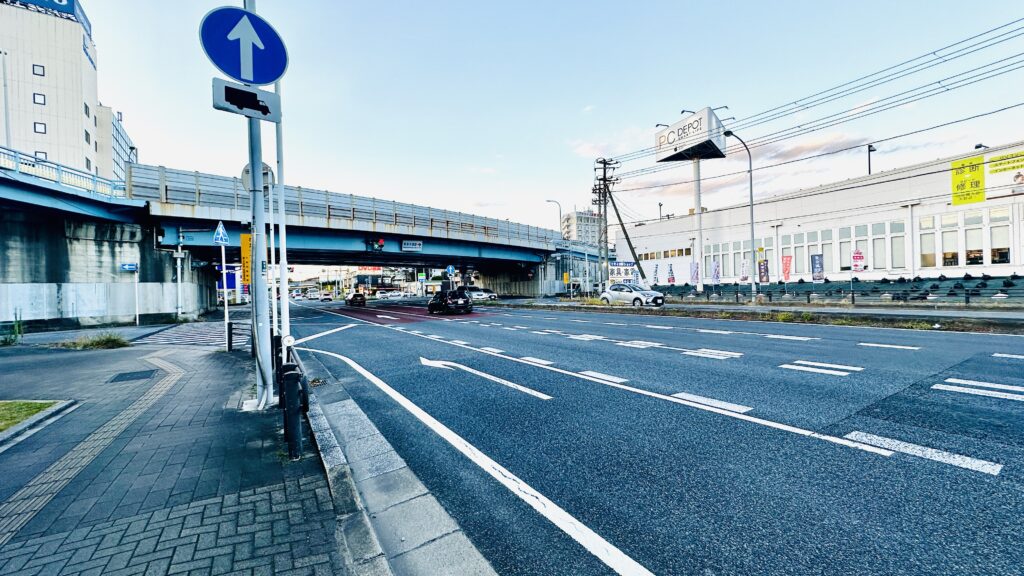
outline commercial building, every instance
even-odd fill
[[[861,280],[973,275],[1007,276],[1024,270],[1024,142],[962,153],[951,157],[758,200],[755,204],[755,250],[764,249],[758,260],[767,259],[771,281],[780,280],[784,260],[789,262],[791,281],[812,280],[811,257],[821,253],[825,276],[835,280],[857,275]],[[629,232],[643,269],[651,280],[657,265],[660,284],[683,284],[691,281],[691,270],[696,268],[707,283],[715,284],[716,269],[721,283],[739,282],[746,271],[752,269],[748,205],[743,204],[703,213],[703,262],[694,262],[694,243],[698,241],[696,218],[691,215],[633,224]],[[619,254],[629,254],[625,241],[619,237],[616,246]],[[866,269],[855,272],[855,261],[862,261]],[[669,267],[675,271],[673,282],[667,281]]]
[[[567,239],[591,245],[595,245],[599,244],[601,222],[598,213],[591,211],[573,211],[563,216],[561,222],[561,229],[563,237]]]
[[[40,160],[56,163],[111,179],[123,179],[125,163],[134,158],[134,148],[121,123],[120,115],[101,105],[97,94],[97,56],[90,23],[79,0],[0,0],[0,139],[3,147],[33,155]]]

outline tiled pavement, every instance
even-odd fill
[[[0,398],[69,398],[81,401],[81,407],[0,454],[0,531],[27,507],[10,508],[13,500],[33,501],[38,509],[0,548],[0,574],[343,574],[335,543],[335,514],[318,459],[312,453],[295,464],[286,459],[278,429],[280,412],[244,413],[237,410],[238,391],[250,378],[248,355],[182,347],[164,348],[159,358],[142,359],[160,348],[139,346],[121,350],[82,352],[20,348],[0,352]],[[42,505],[35,496],[52,492]],[[127,373],[120,381],[111,381],[115,375]],[[175,379],[168,378],[176,369],[182,373]]]

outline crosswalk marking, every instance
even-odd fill
[[[930,387],[933,389],[982,396],[1011,400],[1018,401],[1024,401],[1024,395],[1005,393],[991,390],[976,388],[969,388],[957,386],[953,386],[942,384],[937,384]]]
[[[979,387],[988,388],[1018,392],[1024,392],[1024,387],[978,381],[953,378],[948,378],[944,381],[951,384],[956,384]]]
[[[223,322],[197,322],[178,325],[146,336],[133,341],[137,344],[172,345],[183,345],[221,347],[225,347],[225,330]],[[234,349],[250,350],[251,326],[248,322],[232,323],[233,329],[232,339]]]

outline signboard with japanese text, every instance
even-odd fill
[[[824,283],[824,269],[823,254],[811,254],[810,257],[812,276],[813,283]]]
[[[793,255],[782,255],[782,274],[784,282],[788,282],[790,278],[792,267]]]
[[[760,283],[765,284],[770,282],[768,261],[763,259],[758,261],[758,274]]]
[[[241,246],[242,278],[242,284],[247,285],[251,284],[252,242],[252,234],[241,234],[240,237]]]
[[[951,162],[951,184],[952,202],[954,206],[981,202],[985,201],[985,156],[976,156]]]

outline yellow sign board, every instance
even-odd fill
[[[242,276],[241,283],[247,285],[251,284],[251,265],[252,257],[251,234],[241,234],[241,258]]]
[[[563,272],[563,283],[568,284],[569,284],[570,280],[570,276],[569,272]]]
[[[952,189],[952,202],[954,206],[985,201],[985,189],[984,156],[976,156],[955,161],[951,163]]]

